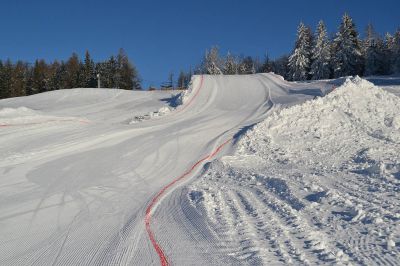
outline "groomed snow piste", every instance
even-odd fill
[[[190,91],[183,95],[165,92],[140,92],[94,89],[79,89],[58,91],[0,101],[0,265],[158,265],[162,263],[174,265],[273,265],[286,264],[303,265],[326,264],[395,265],[400,257],[399,202],[400,162],[400,98],[383,90],[360,78],[349,79],[325,97],[321,97],[332,90],[334,82],[289,83],[273,73],[241,76],[194,76]]]
[[[304,265],[331,264],[396,265],[400,258],[400,203],[399,199],[400,179],[400,98],[377,87],[365,80],[356,77],[346,80],[344,84],[325,97],[288,108],[276,110],[242,137],[237,146],[237,151],[231,156],[226,156],[212,163],[204,176],[200,176],[189,188],[188,199],[205,220],[210,229],[226,248],[238,264],[261,264],[265,265],[286,264]]]

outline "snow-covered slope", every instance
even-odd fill
[[[388,93],[359,77],[346,80],[344,84],[325,97],[271,113],[263,122],[257,125],[240,139],[235,154],[212,163],[206,173],[190,186],[187,192],[187,200],[226,249],[224,252],[228,253],[240,263],[269,265],[282,264],[310,265],[331,264],[396,265],[400,258],[400,205],[399,196],[400,174],[400,98]]]
[[[369,81],[383,89],[392,93],[398,96],[400,96],[400,78],[397,74],[397,76],[372,76],[365,78]]]
[[[203,256],[203,250],[196,250],[194,243],[178,223],[169,224],[169,219],[183,219],[173,212],[177,202],[169,200],[179,195],[177,187],[190,180],[201,169],[202,165],[221,153],[230,152],[228,144],[222,149],[214,150],[220,145],[248,126],[265,118],[269,110],[277,104],[292,104],[312,98],[317,89],[307,86],[290,91],[280,78],[272,74],[223,77],[198,76],[193,79],[191,92],[183,98],[184,104],[171,109],[169,104],[176,101],[176,96],[158,92],[134,92],[115,90],[83,89],[57,91],[31,96],[0,101],[1,116],[0,141],[0,265],[68,265],[131,264],[139,265],[158,264],[160,259],[146,230],[147,222],[155,237],[170,262],[187,260],[190,264],[220,258],[220,254]],[[150,209],[147,217],[146,210],[161,188],[193,168],[184,179],[170,187]],[[131,124],[132,120],[166,107],[173,111],[161,116]],[[191,249],[188,254],[180,253],[186,249]]]
[[[16,119],[21,116],[27,116],[29,107],[31,113],[36,111],[36,114],[48,115],[60,117],[70,116],[83,118],[87,120],[98,122],[104,121],[108,123],[129,123],[137,116],[156,111],[162,108],[169,108],[169,104],[176,96],[177,92],[172,92],[154,91],[150,92],[136,91],[130,91],[114,89],[94,89],[86,88],[80,89],[59,90],[38,94],[32,96],[7,99],[0,101],[0,108],[6,108],[0,112],[0,119],[3,113],[8,113],[10,118],[13,118],[9,108],[15,108],[14,115]],[[34,120],[38,117],[30,116]]]
[[[65,90],[0,101],[0,265],[157,265],[162,263],[178,265],[267,264],[312,264],[316,263],[395,264],[398,257],[398,171],[398,99],[359,79],[351,80],[324,98],[308,101],[333,89],[331,82],[289,83],[273,73],[241,76],[195,76],[190,91],[181,96],[163,92],[137,92],[114,90],[88,89]]]

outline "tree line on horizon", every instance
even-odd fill
[[[344,14],[337,32],[330,37],[323,21],[319,21],[315,34],[309,26],[301,22],[298,27],[294,48],[291,54],[272,59],[267,54],[263,60],[249,56],[238,56],[228,52],[225,57],[221,57],[217,45],[207,50],[200,64],[192,70],[186,71],[181,70],[175,82],[172,72],[169,76],[168,80],[161,85],[161,89],[188,89],[192,74],[232,75],[239,74],[249,74],[273,72],[282,76],[287,80],[296,81],[326,79],[352,75],[366,76],[375,75],[387,75],[400,73],[400,28],[393,34],[388,33],[383,37],[376,33],[371,23],[367,27],[365,36],[362,40],[353,21],[349,14]],[[23,96],[54,90],[74,88],[90,88],[97,87],[97,74],[100,74],[101,87],[106,88],[116,88],[128,90],[141,90],[141,80],[135,65],[131,63],[124,50],[120,49],[118,54],[100,62],[94,62],[87,50],[83,61],[75,52],[67,61],[56,61],[48,63],[44,60],[37,60],[32,64],[22,61],[13,62],[9,59],[5,61],[0,60],[0,99],[5,98]],[[157,89],[152,87],[148,89]]]
[[[325,79],[354,75],[364,76],[379,75],[387,75],[400,73],[400,27],[394,34],[386,33],[384,39],[376,32],[371,24],[367,26],[365,38],[360,38],[356,27],[352,19],[348,14],[344,14],[338,30],[331,39],[323,21],[319,22],[315,33],[307,26],[301,22],[297,30],[297,37],[292,53],[272,60],[267,55],[263,61],[249,56],[236,56],[228,52],[225,57],[219,56],[219,50],[216,45],[206,52],[201,64],[196,69],[195,74],[211,74],[216,75],[249,74],[273,72],[283,76],[286,80],[297,81]]]
[[[115,88],[129,90],[137,90],[141,89],[141,81],[137,69],[130,61],[123,49],[121,49],[116,56],[113,55],[107,60],[95,63],[91,57],[89,51],[86,51],[83,62],[75,52],[67,61],[56,61],[48,63],[44,60],[37,60],[32,64],[22,61],[18,61],[14,63],[9,59],[4,62],[0,60],[0,99],[5,98],[24,96],[31,95],[38,93],[62,89],[79,88],[93,88],[97,87],[97,74],[100,74],[101,87],[106,88]]]

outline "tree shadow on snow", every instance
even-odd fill
[[[170,107],[176,108],[179,104],[180,106],[180,100],[179,100],[181,93],[179,93],[175,95],[171,95],[171,97],[165,98],[160,99],[160,101],[167,103]]]
[[[289,93],[292,94],[300,94],[314,96],[319,96],[321,97],[325,95],[321,89],[317,88],[307,88],[305,89],[289,89]]]
[[[398,76],[385,76],[387,77],[381,76],[383,77],[367,77],[366,79],[374,84],[378,86],[400,86],[400,77]]]
[[[234,146],[240,139],[242,135],[243,136],[248,131],[252,129],[257,123],[252,124],[247,126],[245,126],[241,128],[240,129],[236,134],[234,134],[233,138],[233,142]]]

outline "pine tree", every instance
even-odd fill
[[[380,75],[384,74],[385,70],[384,61],[384,47],[383,40],[379,36],[374,30],[372,25],[370,24],[367,26],[366,37],[363,43],[364,56],[365,60],[365,66],[364,75]]]
[[[335,77],[340,77],[350,75],[361,75],[363,71],[362,53],[361,48],[360,42],[357,31],[355,25],[349,15],[345,14],[342,19],[342,21],[333,43],[333,68]]]
[[[12,81],[14,70],[14,66],[9,58],[4,63],[0,60],[0,99],[6,98],[13,97],[12,86]]]
[[[393,37],[393,59],[392,68],[394,73],[400,73],[400,27],[396,32]]]
[[[21,61],[18,61],[15,65],[12,72],[10,86],[10,97],[15,97],[24,96],[26,95],[27,77],[27,65]]]
[[[118,64],[114,56],[111,56],[107,62],[105,64],[104,72],[103,76],[104,82],[104,86],[110,88],[116,88],[119,81],[118,66]]]
[[[254,61],[252,57],[248,56],[245,57],[240,60],[240,62],[238,68],[238,74],[255,74],[256,72],[255,62]]]
[[[62,89],[62,78],[61,65],[58,61],[54,61],[53,63],[48,66],[48,81],[46,85],[46,91],[59,90],[61,87]]]
[[[85,56],[83,74],[83,82],[82,87],[88,88],[92,88],[96,87],[96,75],[95,70],[94,63],[90,56],[89,51],[86,51]]]
[[[96,83],[97,81],[97,74],[100,74],[100,79],[101,87],[106,88],[115,88],[113,85],[112,87],[108,81],[108,74],[107,69],[108,61],[104,61],[106,62],[97,62],[95,65],[96,79]]]
[[[289,58],[289,78],[292,80],[305,80],[308,78],[311,64],[311,43],[312,39],[310,35],[310,29],[301,22],[298,28],[297,34],[297,38],[294,50],[292,54]]]
[[[207,74],[214,75],[218,75],[223,74],[222,70],[221,69],[222,61],[220,57],[219,56],[219,50],[217,46],[215,46],[210,49],[210,51],[206,51],[206,53],[203,62],[203,72]]]
[[[316,39],[314,43],[314,46],[312,50],[312,61],[310,74],[312,75],[312,79],[316,80],[321,79],[329,79],[331,71],[330,62],[331,59],[330,54],[331,53],[330,49],[330,45],[326,28],[323,21],[321,20],[318,25],[316,35]]]
[[[254,71],[253,74],[258,73],[262,73],[263,62],[262,64],[261,61],[258,57],[255,57],[253,60]]]
[[[227,75],[233,75],[238,74],[238,66],[237,59],[229,52],[228,52],[224,62],[223,71],[224,74]]]
[[[177,89],[185,89],[186,87],[187,82],[186,79],[187,79],[187,75],[184,71],[180,71],[177,81]]]
[[[385,36],[384,43],[384,47],[383,51],[384,55],[384,59],[383,60],[385,68],[385,73],[386,75],[391,74],[393,73],[394,57],[394,38],[390,33],[386,33]]]
[[[14,67],[10,59],[7,59],[3,67],[3,76],[2,74],[4,92],[5,98],[12,97],[11,86],[12,88],[12,79],[13,71]]]
[[[60,66],[57,71],[58,86],[56,89],[64,89],[68,88],[67,85],[67,79],[68,75],[67,74],[67,70],[66,63],[63,61],[61,61]]]
[[[311,70],[311,66],[313,62],[313,56],[312,51],[314,40],[314,35],[312,30],[310,26],[306,26],[306,39],[308,40],[309,46],[309,54],[310,52],[309,58],[310,60],[309,65],[309,69],[307,77],[308,81],[309,80],[311,79],[312,75],[310,72]]]
[[[33,66],[32,66],[28,63],[27,62],[28,67],[26,75],[27,81],[25,91],[27,96],[34,94],[33,89],[32,91],[33,85],[32,87],[33,81]]]
[[[286,79],[289,79],[289,70],[290,72],[289,65],[289,57],[286,55],[284,55],[275,60],[271,62],[272,72],[273,72],[279,75],[280,75]]]
[[[270,58],[267,52],[265,56],[264,62],[261,67],[260,72],[262,73],[266,73],[273,72],[273,62]]]
[[[169,90],[173,89],[174,86],[173,81],[173,75],[175,75],[171,72],[168,76],[168,77],[167,81],[163,82],[161,85],[161,89],[164,90]]]
[[[84,61],[83,63],[80,59],[79,61],[78,76],[77,86],[75,87],[84,88],[86,87],[86,81],[85,68]]]
[[[193,77],[193,72],[191,66],[190,69],[188,73],[186,73],[186,77],[184,87],[186,89],[188,89],[191,81],[192,75]]]
[[[44,92],[46,91],[47,76],[46,75],[47,69],[47,65],[45,61],[43,60],[36,60],[32,71],[32,81],[30,91],[29,95],[30,94],[34,94]]]
[[[72,55],[66,63],[65,66],[66,74],[66,78],[65,80],[66,84],[66,88],[75,88],[80,87],[81,84],[80,79],[81,67],[81,63],[77,54],[73,53]]]
[[[126,54],[123,49],[120,49],[117,59],[118,67],[118,71],[117,78],[119,79],[117,82],[117,88],[121,89],[130,90],[140,90],[141,88],[140,79],[137,71],[135,66],[129,62],[128,56]]]
[[[5,69],[2,60],[0,60],[0,99],[7,98],[8,96],[7,90],[5,86],[5,80],[4,73]]]
[[[131,63],[128,61],[132,74],[132,89],[135,90],[141,90],[142,88],[141,84],[141,80],[140,76],[136,67],[133,63]]]

